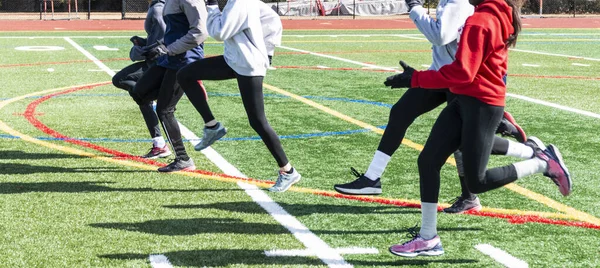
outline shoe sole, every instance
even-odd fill
[[[516,127],[517,130],[520,134],[520,138],[515,137],[517,140],[518,141],[522,143],[526,141],[527,140],[527,136],[523,129],[516,123],[516,121],[513,116],[509,113],[505,111],[503,116],[512,124]]]
[[[443,250],[439,251],[441,250],[430,251],[432,250],[427,251],[413,252],[397,252],[393,251],[390,247],[389,252],[391,253],[398,256],[411,258],[419,256],[439,256],[444,254],[444,252]]]
[[[152,159],[163,158],[171,155],[173,153],[169,152],[164,152],[166,153],[162,153],[151,157],[143,157],[141,158],[148,159]]]
[[[181,171],[194,171],[196,168],[196,166],[190,166],[192,167],[183,168],[185,169],[177,170],[165,171],[158,169],[158,172],[165,173],[169,173]]]
[[[333,189],[340,193],[350,195],[378,195],[382,194],[382,190],[380,188],[376,188],[370,187],[359,189],[347,189],[335,187]]]
[[[528,136],[528,140],[530,140],[535,143],[538,147],[538,148],[542,150],[546,150],[547,147],[545,145],[540,139],[534,136],[530,136],[529,138]]]
[[[223,134],[219,135],[217,135],[217,137],[212,140],[211,140],[209,144],[204,146],[201,146],[202,140],[195,146],[194,145],[194,149],[197,151],[200,151],[205,149],[209,147],[217,141],[223,137],[227,134],[227,130],[225,127]]]
[[[267,189],[270,191],[273,192],[284,192],[288,190],[288,189],[292,187],[291,186],[300,181],[301,177],[301,175],[299,175],[297,179],[293,181],[289,184],[288,185],[287,187],[282,189],[283,190],[276,190],[272,187]]]
[[[456,212],[449,212],[444,209],[443,212],[447,214],[463,214],[469,212],[476,212],[481,211],[482,207],[483,206],[479,205],[478,206],[465,210],[460,211]]]
[[[559,166],[563,172],[565,176],[564,180],[559,179],[557,182],[559,185],[559,189],[561,193],[563,196],[567,196],[571,193],[572,189],[572,182],[570,174],[563,160],[562,155],[556,146],[550,144],[547,149],[554,157],[556,159]],[[566,181],[566,189],[564,184]]]

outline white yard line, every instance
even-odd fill
[[[524,261],[516,258],[504,251],[500,249],[494,247],[488,244],[479,244],[474,247],[481,252],[489,256],[498,262],[505,266],[509,268],[526,268],[530,266]]]
[[[550,53],[534,51],[529,50],[515,49],[514,48],[509,50],[513,51],[527,53],[542,55],[549,56],[563,57],[576,59],[580,59],[592,61],[600,61],[600,59],[596,58],[582,57],[578,56],[574,56],[562,54]]]
[[[165,255],[150,255],[149,258],[150,263],[151,267],[156,268],[169,268],[173,267],[169,260],[168,259]]]
[[[239,182],[238,185],[259,205],[264,209],[278,222],[287,229],[302,243],[312,252],[317,252],[317,257],[330,267],[354,267],[343,260],[343,257],[312,232],[293,216],[283,209],[280,205],[276,203],[261,189],[255,185]],[[246,178],[246,176],[228,162],[219,154],[211,148],[202,151],[207,157],[212,162],[216,165],[227,175],[236,176]],[[68,37],[64,37],[68,42],[108,74],[114,76],[115,73],[103,63]],[[194,145],[199,142],[199,138],[186,127],[179,123],[182,135],[188,139]]]
[[[567,111],[596,118],[600,118],[600,115],[590,112],[557,104],[524,96],[519,95],[510,93],[507,93],[507,97],[508,96],[520,99],[526,101],[534,103]],[[391,71],[399,72],[400,71],[389,68],[361,62],[351,60],[330,55],[322,54],[300,49],[293,48],[285,46],[279,46],[281,48],[293,51],[300,52],[312,55],[331,59],[345,62],[363,66],[375,69]]]
[[[64,41],[65,40],[69,43],[76,49],[86,56],[89,59],[93,62],[102,70],[103,70],[112,77],[117,73],[115,72],[90,53],[78,44],[68,37],[64,37]]]
[[[565,106],[545,101],[532,98],[511,93],[507,93],[507,97],[508,96],[526,101],[546,106],[566,111],[595,118],[600,119],[600,114],[593,113],[591,112],[578,109]]]

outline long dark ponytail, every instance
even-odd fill
[[[507,41],[507,46],[509,47],[513,47],[516,45],[517,37],[521,30],[520,8],[520,4],[517,1],[519,0],[506,0],[507,4],[512,8],[512,14],[514,33],[510,35]]]

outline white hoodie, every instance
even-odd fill
[[[268,56],[262,28],[260,6],[262,2],[258,0],[229,0],[221,13],[217,5],[207,6],[208,11],[207,26],[209,35],[215,39],[224,42],[224,58],[228,65],[237,73],[244,76],[265,76],[268,66]]]
[[[432,53],[433,61],[430,70],[438,70],[443,66],[454,62],[458,44],[459,31],[463,26],[467,18],[472,15],[474,11],[474,7],[470,4],[468,0],[440,0],[437,7],[435,20],[427,14],[427,10],[421,6],[414,7],[408,15],[412,19],[419,30],[428,40],[432,45],[433,55]]]
[[[283,30],[281,20],[279,15],[270,7],[262,2],[259,4],[260,10],[260,17],[267,53],[270,57],[274,55],[275,47],[281,45],[282,35]]]

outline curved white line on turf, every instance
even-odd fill
[[[172,268],[173,266],[165,255],[150,255],[149,258],[151,267],[156,268]]]
[[[494,247],[488,244],[479,244],[474,247],[481,252],[491,257],[498,262],[505,266],[509,268],[529,268],[528,264],[524,261],[514,257],[506,252],[500,249]]]

